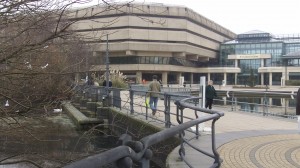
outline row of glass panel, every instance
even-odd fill
[[[213,62],[203,62],[188,60],[179,58],[171,57],[148,56],[147,56],[122,56],[118,57],[109,57],[109,60],[110,64],[154,64],[173,65],[191,67],[214,67],[219,66],[218,63],[211,61]],[[105,63],[105,57],[99,56],[94,56],[89,59],[89,63],[92,65],[104,65]]]

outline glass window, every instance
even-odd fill
[[[159,57],[154,57],[154,61],[153,62],[154,64],[158,64],[159,62]]]
[[[145,62],[146,64],[150,64],[150,57],[145,57]]]
[[[139,58],[141,64],[145,64],[146,62],[145,61],[145,57],[139,57]]]

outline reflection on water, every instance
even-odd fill
[[[99,127],[87,132],[78,130],[66,114],[54,114],[50,117],[26,118],[19,117],[18,120],[21,124],[11,124],[1,123],[0,150],[0,160],[4,160],[1,163],[5,163],[23,160],[33,161],[42,167],[60,167],[73,160],[89,155],[114,147],[118,138],[119,137],[111,136],[109,132],[103,132],[103,129]],[[26,164],[23,163],[19,164],[15,164],[5,165],[5,167],[20,167],[24,168],[31,167],[37,167],[30,164]],[[5,161],[5,158],[10,158]]]
[[[261,97],[233,97],[235,98],[229,97],[223,97],[222,100],[217,100],[216,99],[215,104],[225,106],[223,105],[228,106],[232,110],[243,111],[248,112],[263,113],[267,115],[275,115],[285,117],[294,117],[295,115],[296,100],[290,97],[291,98],[266,97],[262,94]]]

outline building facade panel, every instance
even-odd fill
[[[204,67],[209,65],[209,61],[217,58],[220,44],[227,40],[235,39],[235,34],[230,31],[186,7],[172,6],[165,6],[161,4],[131,4],[123,6],[120,3],[118,10],[110,8],[103,12],[106,7],[96,6],[86,9],[76,11],[70,15],[72,20],[78,20],[77,24],[72,28],[87,39],[87,43],[91,44],[95,60],[101,60],[92,62],[91,71],[104,71],[103,67],[105,62],[104,58],[106,50],[106,34],[108,34],[108,43],[110,62],[110,67],[116,68],[125,74],[139,77],[136,82],[141,82],[141,76],[148,78],[152,74],[157,73],[159,76],[164,77],[164,81],[171,82],[179,82],[172,80],[177,80],[182,73],[187,77],[193,76],[193,73],[198,74]],[[215,73],[224,72],[224,70],[215,69]]]
[[[284,60],[283,56],[288,54],[292,51],[300,51],[298,47],[300,43],[300,36],[294,36],[278,37],[266,32],[258,31],[253,31],[242,34],[239,34],[236,39],[222,44],[220,50],[220,55],[219,59],[222,66],[233,66],[241,68],[241,73],[236,73],[237,80],[237,84],[242,84],[251,78],[255,79],[255,83],[259,85],[285,85],[285,81],[290,79],[289,74],[291,70],[289,63],[293,62],[297,62],[299,58],[292,58]],[[300,71],[299,65],[295,64],[297,70]]]

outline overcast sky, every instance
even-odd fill
[[[280,34],[300,34],[300,0],[135,0],[135,2],[145,2],[149,3],[153,2],[166,4],[185,6],[204,16],[230,30],[237,34],[242,33],[253,30],[259,30],[279,35]],[[97,4],[99,0],[93,0],[93,4]],[[113,0],[116,2],[123,1],[127,1],[125,0]]]

